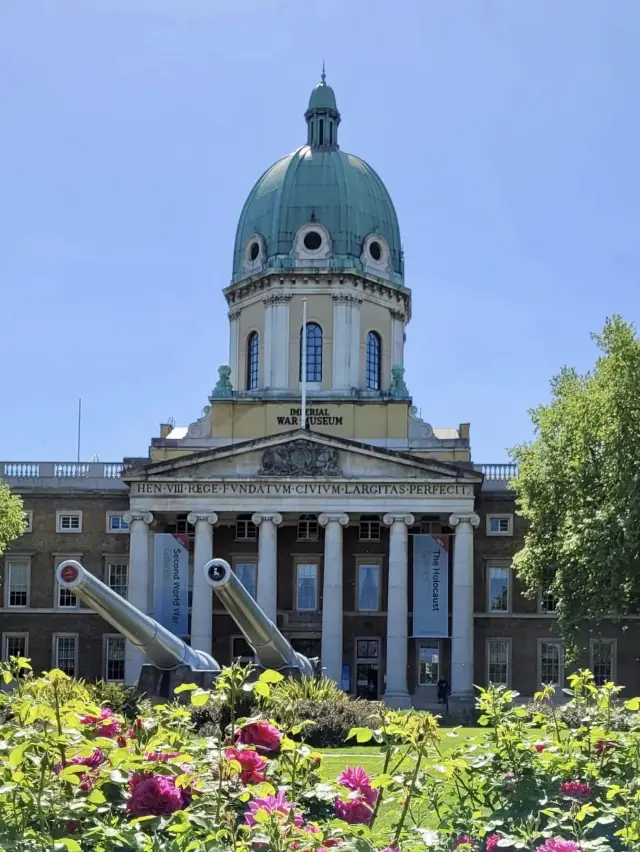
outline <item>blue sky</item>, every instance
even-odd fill
[[[475,461],[506,461],[506,448],[531,435],[527,409],[548,397],[548,380],[564,363],[587,369],[596,357],[589,335],[614,311],[636,322],[640,305],[640,208],[638,86],[640,75],[640,2],[629,0],[333,0],[304,3],[281,0],[2,0],[0,7],[0,352],[3,368],[0,427],[0,460],[66,460],[75,458],[77,398],[83,397],[83,456],[115,461],[125,455],[144,455],[161,422],[171,416],[183,426],[197,418],[228,354],[226,306],[220,290],[229,283],[235,225],[246,195],[267,165],[305,141],[304,109],[324,57],[342,115],[341,146],[369,161],[387,183],[399,214],[413,308],[406,353],[407,383],[424,418],[438,427],[470,422]]]

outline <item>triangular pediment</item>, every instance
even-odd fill
[[[482,475],[469,466],[416,457],[408,453],[380,448],[365,443],[302,430],[295,430],[236,444],[201,451],[169,460],[146,463],[126,470],[123,474],[124,481],[181,480],[198,480],[236,478],[266,479],[381,480],[415,480],[453,482],[473,484],[482,482]]]

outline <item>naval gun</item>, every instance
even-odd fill
[[[194,683],[203,688],[209,688],[220,671],[220,665],[212,656],[203,651],[191,648],[179,638],[150,617],[142,612],[92,574],[78,561],[66,560],[57,567],[57,579],[60,586],[72,592],[84,603],[117,630],[147,656],[139,677],[138,690],[152,697],[172,699],[175,687],[185,683]]]
[[[250,594],[232,570],[228,562],[220,558],[214,558],[204,565],[205,579],[212,588],[240,630],[254,653],[256,665],[260,669],[274,669],[290,677],[313,676],[320,674],[320,661],[316,658],[310,659],[294,650],[291,645]]]

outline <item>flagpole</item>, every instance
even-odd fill
[[[303,298],[303,305],[302,338],[302,347],[301,358],[302,362],[301,383],[301,419],[300,417],[301,428],[306,429],[306,405],[307,399],[306,395],[307,373],[307,299]]]
[[[80,463],[81,443],[81,429],[82,407],[82,402],[80,397],[78,403],[78,414],[77,437],[77,462]]]

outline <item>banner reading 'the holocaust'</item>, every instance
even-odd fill
[[[448,579],[449,559],[448,548],[449,540],[447,536],[436,536],[425,534],[413,535],[413,638],[446,638],[448,634],[449,584]]]

